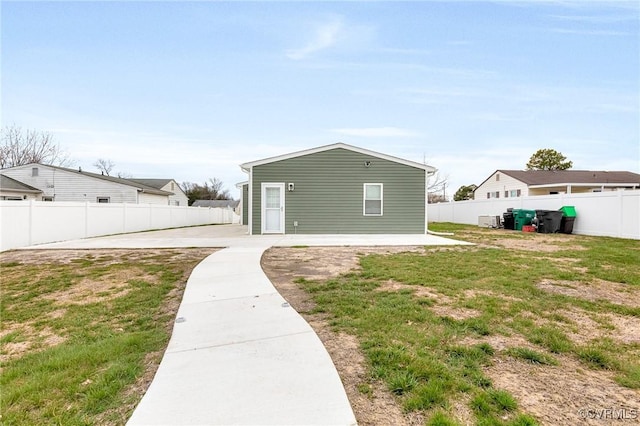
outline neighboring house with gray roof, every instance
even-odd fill
[[[129,178],[128,180],[164,191],[172,193],[169,197],[169,204],[177,206],[188,206],[188,197],[177,182],[173,179],[135,178]]]
[[[175,194],[171,192],[158,189],[152,186],[126,179],[88,172],[78,169],[73,169],[34,163],[1,170],[1,174],[21,183],[42,191],[35,199],[39,201],[61,201],[109,203],[158,204],[168,205],[170,196]]]
[[[41,195],[43,191],[23,183],[4,175],[0,175],[0,200],[37,200]]]
[[[507,198],[526,196],[537,196],[541,195],[597,192],[634,189],[640,189],[640,174],[626,171],[601,171],[579,170],[497,170],[478,186],[474,192],[474,199]]]

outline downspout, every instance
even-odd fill
[[[250,167],[248,171],[249,173],[248,194],[248,234],[252,236],[253,218],[253,167]]]
[[[429,171],[425,170],[425,216],[424,220],[425,226],[425,234],[429,234],[428,225],[428,203],[429,205],[428,196],[428,184],[430,173]]]
[[[431,172],[426,172],[425,175],[425,234],[440,236],[452,236],[456,234],[447,232],[447,233],[432,231],[428,229],[428,203],[429,205],[428,198],[428,183],[429,177],[435,173],[435,171]]]

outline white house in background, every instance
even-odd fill
[[[169,197],[169,204],[176,206],[188,206],[188,197],[177,182],[173,179],[155,179],[129,178],[128,180],[164,191],[172,193]]]
[[[7,176],[0,175],[0,200],[37,200],[42,195],[42,191],[38,189],[22,183]]]
[[[555,194],[561,194],[599,192],[640,188],[640,174],[624,171],[558,170],[554,171],[542,170],[497,170],[478,186],[474,192],[474,199],[507,198]]]
[[[82,171],[81,169],[72,169],[34,163],[0,170],[0,174],[41,191],[35,199],[39,201],[59,201],[109,203],[156,204],[168,205],[170,196],[175,195],[171,192],[162,190],[140,183],[131,180]]]

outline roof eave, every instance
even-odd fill
[[[251,168],[270,163],[285,160],[335,149],[343,149],[398,163],[417,168],[422,169],[431,174],[435,174],[437,170],[435,167],[388,155],[342,143],[332,144],[295,152],[278,156],[271,157],[251,162],[244,163],[240,165],[241,169],[247,173],[249,173]]]
[[[2,187],[4,188],[0,188],[0,191],[3,192],[22,193],[27,193],[38,194],[44,192],[40,190],[20,189],[6,188]]]
[[[596,183],[598,182],[590,183],[565,183],[561,182],[559,183],[550,183],[544,184],[528,185],[530,189],[541,189],[545,188],[562,186],[583,187],[618,187],[625,186],[623,187],[632,186],[640,186],[640,183]]]

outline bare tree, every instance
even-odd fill
[[[195,200],[228,200],[233,199],[228,190],[223,188],[224,184],[219,178],[210,178],[209,181],[201,185],[189,182],[184,182],[180,185],[189,199],[189,205],[192,205]]]
[[[449,177],[448,175],[441,175],[439,171],[429,179],[427,190],[429,203],[447,201],[446,193],[446,189],[448,185]]]
[[[14,124],[2,128],[1,134],[0,155],[0,168],[8,168],[33,163],[49,164],[60,166],[71,166],[73,162],[54,140],[53,134],[47,132],[22,128]]]
[[[115,167],[115,162],[114,164],[111,160],[99,158],[93,165],[100,171],[105,175],[110,176],[110,174],[111,170]]]

